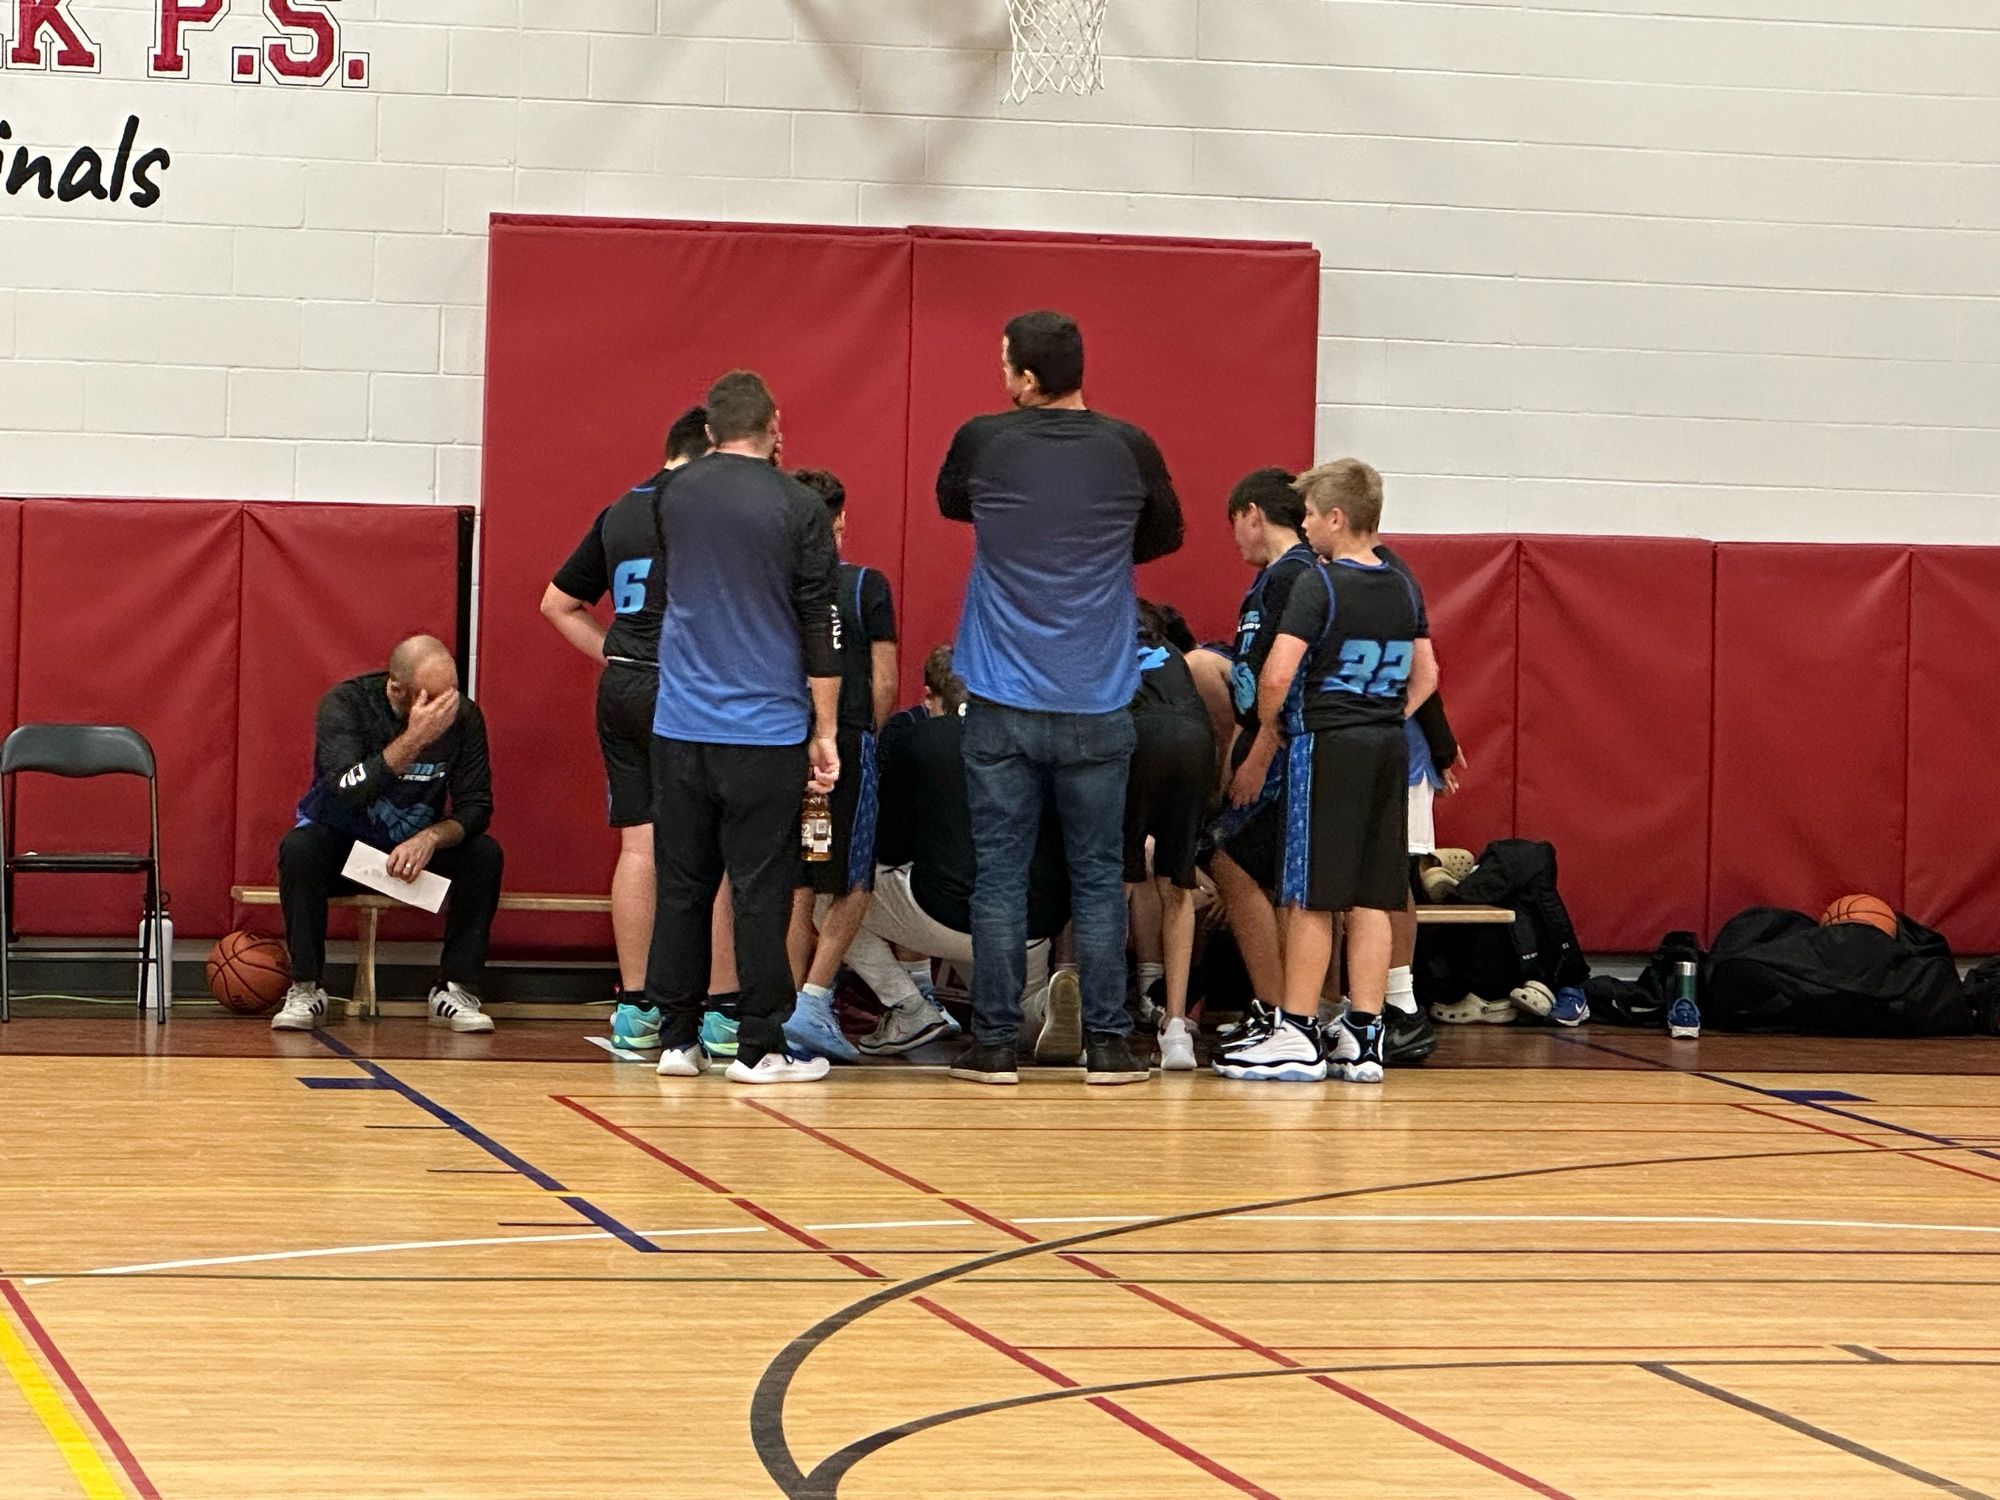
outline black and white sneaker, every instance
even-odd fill
[[[1328,1065],[1319,1028],[1314,1020],[1276,1011],[1268,1030],[1240,1035],[1216,1055],[1212,1066],[1223,1077],[1246,1081],[1319,1082],[1328,1078]]]
[[[1216,1034],[1218,1041],[1227,1044],[1249,1033],[1268,1030],[1276,1014],[1276,1008],[1260,999],[1252,998],[1247,1010],[1241,1019],[1218,1028]]]
[[[1360,1017],[1351,1011],[1330,1029],[1328,1054],[1331,1070],[1346,1082],[1380,1085],[1384,1075],[1383,1047],[1384,1043],[1384,1027],[1379,1016]]]
[[[1089,1032],[1086,1038],[1085,1083],[1092,1085],[1117,1085],[1149,1081],[1151,1066],[1134,1052],[1128,1037],[1122,1034]]]
[[[990,1085],[1015,1085],[1019,1083],[1017,1050],[1012,1045],[974,1043],[962,1048],[949,1067],[948,1076],[955,1079]]]
[[[483,1012],[479,997],[455,982],[447,982],[432,989],[428,998],[429,1019],[432,1025],[449,1027],[453,1032],[470,1033],[488,1033],[494,1030],[494,1020]]]
[[[278,1011],[270,1023],[273,1031],[311,1031],[323,1025],[327,1012],[328,996],[316,983],[295,982],[289,988]]]

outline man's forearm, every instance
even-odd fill
[[[407,729],[381,751],[382,758],[390,773],[399,778],[405,773],[425,747],[425,743],[417,741]]]
[[[606,628],[589,609],[588,605],[550,584],[539,607],[542,614],[567,641],[586,656],[601,663],[604,658],[603,650]]]
[[[466,837],[466,829],[456,819],[448,818],[430,826],[428,831],[434,836],[437,848],[444,849],[463,843]]]
[[[815,676],[808,679],[812,697],[813,713],[813,738],[836,738],[841,680],[839,676],[823,677]]]

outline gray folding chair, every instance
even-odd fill
[[[164,913],[160,879],[157,774],[154,753],[145,738],[131,727],[106,725],[36,724],[18,726],[0,745],[0,1023],[11,1019],[10,957],[14,956],[14,878],[17,873],[56,874],[143,874],[146,878],[141,941],[133,946],[39,946],[18,951],[37,960],[78,961],[135,960],[139,967],[139,1010],[144,1015],[146,996],[157,989],[159,1021],[165,1023],[170,954],[157,951]],[[44,773],[74,779],[120,774],[140,776],[148,782],[149,840],[145,853],[101,852],[15,853],[5,817],[8,789],[20,773]]]

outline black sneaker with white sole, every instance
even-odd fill
[[[1017,1050],[1014,1046],[1001,1044],[986,1044],[974,1042],[960,1051],[949,1068],[948,1077],[989,1085],[1014,1085],[1019,1083]]]
[[[1088,1032],[1085,1043],[1085,1083],[1091,1085],[1116,1085],[1148,1081],[1152,1073],[1149,1064],[1135,1053],[1127,1036],[1114,1033]]]

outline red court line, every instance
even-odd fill
[[[0,1280],[0,1290],[21,1324],[107,1445],[142,1500],[161,1500],[160,1494],[123,1439],[12,1282]]]
[[[834,1259],[870,1279],[883,1279],[883,1274],[849,1256],[836,1252],[805,1230],[791,1224],[739,1194],[568,1097],[557,1095],[552,1098],[691,1180],[726,1198],[733,1206],[800,1242],[830,1254]],[[1108,1398],[1094,1397],[1086,1401],[1172,1453],[1257,1500],[1281,1500],[1278,1496],[1231,1470]],[[911,1298],[915,1305],[1060,1387],[1073,1390],[1081,1383],[927,1298]],[[751,1100],[743,1102],[833,1146],[839,1143]],[[857,1152],[848,1152],[929,1194],[936,1191]]]
[[[1332,1376],[1316,1375],[1307,1378],[1448,1451],[1549,1500],[1575,1500],[1571,1496]],[[1146,1301],[1282,1368],[1300,1368],[1300,1362],[1145,1286],[1120,1279],[1116,1273],[1078,1254],[1059,1252],[1056,1258],[1112,1282]],[[769,1107],[751,1102],[749,1106],[857,1159],[881,1168],[886,1174],[940,1198],[944,1203],[1024,1243],[1039,1243],[1038,1236],[954,1197],[945,1196],[901,1171]]]
[[[1878,1145],[1882,1143],[1814,1122],[1792,1118],[1759,1107],[1732,1101],[1735,1108],[1793,1125],[1840,1138],[1857,1144]],[[1924,1147],[1915,1147],[1905,1150],[1885,1151],[1881,1154],[1899,1155],[1928,1164],[1991,1182],[2000,1183],[2000,1177],[1954,1162],[1939,1159],[1922,1154]]]
[[[939,1190],[875,1157],[828,1134],[753,1100],[744,1100],[746,1106],[790,1128],[845,1154],[917,1191],[936,1196]]]

